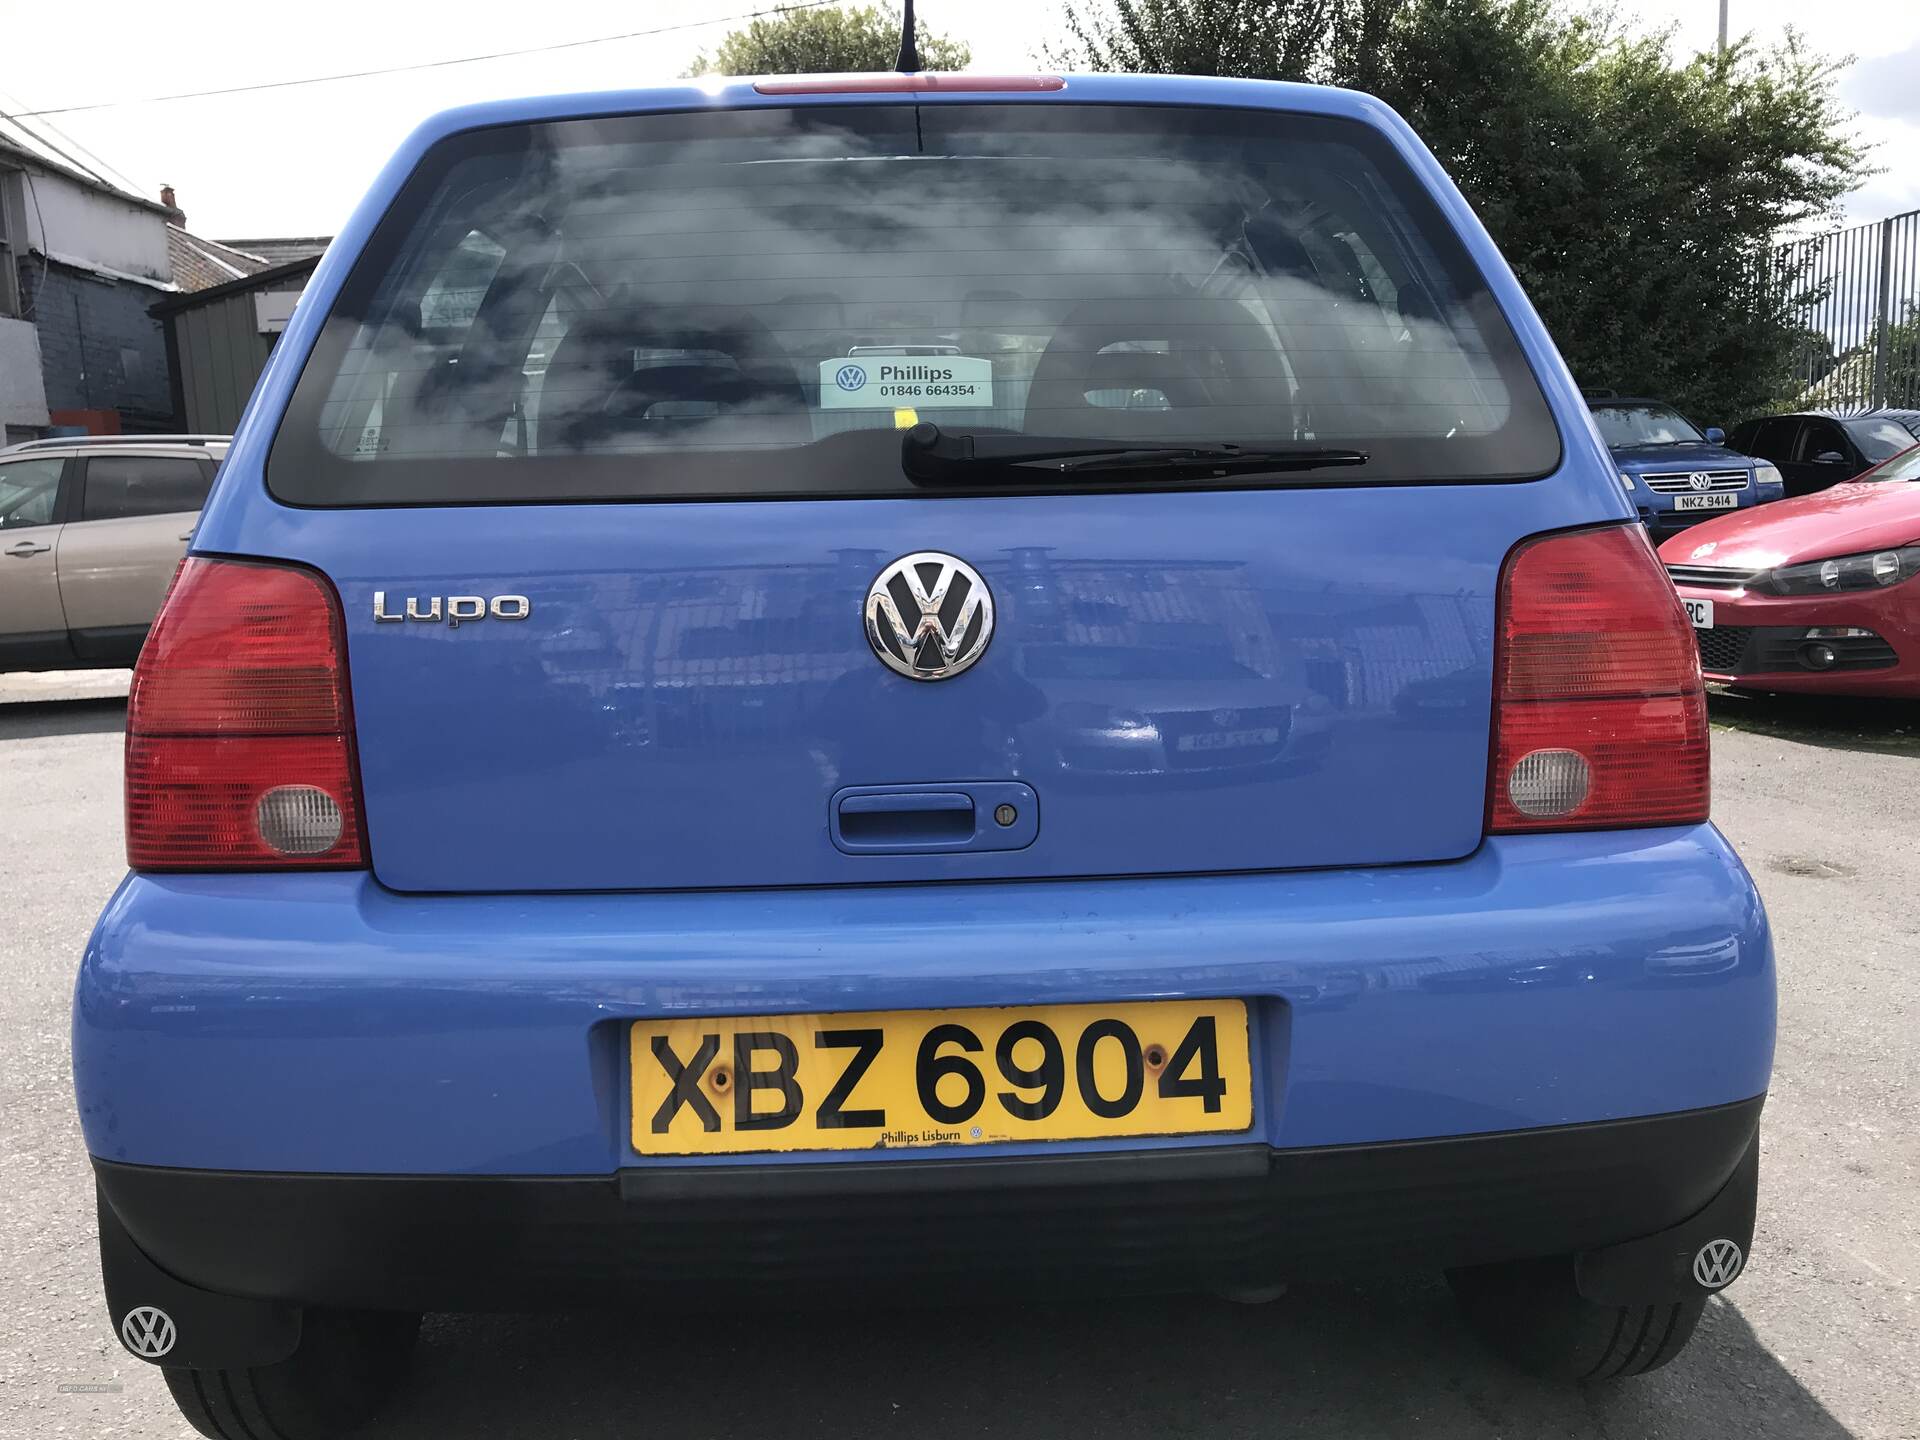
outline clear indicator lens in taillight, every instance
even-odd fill
[[[1496,832],[1694,823],[1708,814],[1709,740],[1696,644],[1677,597],[1639,527],[1612,526],[1533,539],[1512,553],[1503,572],[1498,603],[1493,760],[1489,789],[1489,828]]]
[[[142,652],[130,693],[126,763],[126,814],[129,863],[138,870],[186,870],[361,866],[365,863],[339,604],[330,585],[316,573],[294,566],[191,558],[183,564]]]

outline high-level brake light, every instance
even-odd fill
[[[894,72],[871,72],[758,80],[754,87],[758,93],[772,95],[888,93],[1023,93],[1052,92],[1064,89],[1067,81],[1059,75],[998,75],[924,72],[905,74]]]

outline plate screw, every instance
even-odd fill
[[[710,1085],[717,1091],[725,1091],[730,1083],[730,1073],[726,1068],[722,1067],[717,1069],[711,1074]]]
[[[1001,804],[994,810],[994,818],[1001,827],[1010,827],[1016,822],[1018,815],[1016,808],[1010,804]]]

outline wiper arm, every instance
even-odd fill
[[[1029,435],[987,435],[944,431],[931,422],[920,422],[904,433],[901,464],[910,478],[923,483],[1006,483],[1024,478],[1021,472],[1037,470],[1068,474],[1125,471],[1197,470],[1222,474],[1256,471],[1300,470],[1368,464],[1366,453],[1351,449],[1247,446],[1231,442],[1097,442],[1075,437],[1045,437]]]

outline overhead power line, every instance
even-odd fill
[[[586,47],[681,31],[735,23],[838,4],[840,0],[802,0],[749,12],[571,41],[368,70],[126,100],[64,106],[17,112],[13,118],[17,120],[124,108],[308,86],[408,73]]]
[[[85,161],[70,153],[34,128],[22,123],[16,114],[0,108],[0,128],[8,125],[79,171],[111,187],[117,182],[134,194],[146,195],[146,189],[122,171],[114,167],[50,121],[43,121],[47,131],[58,136],[82,156],[87,157]],[[0,92],[0,100],[11,106],[20,103],[4,92]]]

